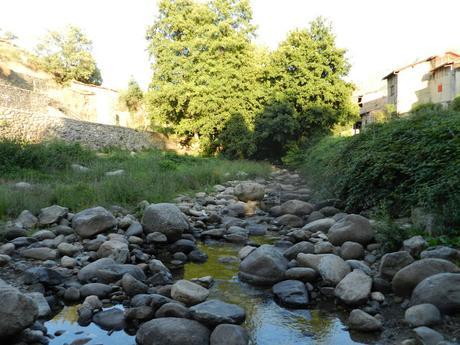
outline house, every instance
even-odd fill
[[[358,133],[368,125],[375,122],[378,122],[378,119],[381,115],[385,109],[387,103],[386,90],[382,89],[379,89],[374,91],[363,93],[358,93],[355,97],[359,107],[360,120],[354,124],[353,129],[354,134]]]
[[[387,103],[395,106],[397,113],[405,113],[410,111],[414,106],[427,103],[436,103],[447,107],[454,98],[460,95],[460,54],[450,51],[440,55],[432,56],[401,68],[393,71],[383,78],[387,83]]]

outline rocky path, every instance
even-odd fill
[[[92,323],[109,332],[124,329],[135,335],[139,345],[237,345],[250,343],[250,334],[241,326],[246,318],[245,305],[232,304],[218,299],[208,298],[214,277],[206,276],[191,280],[173,280],[173,273],[189,262],[204,263],[208,257],[196,243],[230,242],[241,245],[238,277],[243,283],[271,288],[274,301],[287,308],[311,309],[326,301],[336,303],[336,308],[348,312],[347,325],[351,332],[372,333],[375,344],[455,344],[459,336],[460,286],[459,251],[448,247],[429,248],[422,237],[409,238],[399,252],[383,253],[379,244],[375,242],[374,222],[359,215],[342,213],[339,200],[312,201],[310,192],[298,175],[285,171],[276,171],[267,180],[235,181],[215,186],[211,192],[178,197],[174,203],[154,204],[142,201],[133,215],[119,207],[106,208],[96,207],[73,214],[64,207],[55,205],[42,209],[38,216],[24,210],[17,219],[7,224],[4,241],[0,246],[0,338],[2,344],[46,344],[61,334],[49,334],[43,323],[66,304],[79,303],[78,324],[85,325]],[[276,233],[276,243],[259,245],[253,237]],[[125,308],[102,308],[121,303]]]

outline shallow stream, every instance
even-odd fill
[[[229,303],[233,303],[245,308],[247,317],[243,325],[250,333],[253,345],[344,345],[369,343],[370,339],[356,338],[363,335],[352,335],[346,329],[344,324],[345,316],[333,305],[316,306],[315,309],[289,309],[279,306],[273,299],[270,289],[264,289],[253,287],[239,281],[237,276],[239,263],[237,257],[240,246],[229,244],[216,243],[208,245],[200,244],[199,248],[208,254],[208,261],[203,264],[190,263],[184,266],[184,270],[180,275],[187,279],[211,275],[216,280],[210,290],[210,298],[216,298]],[[61,336],[56,336],[49,345],[61,345],[65,344],[80,345],[85,344],[135,345],[135,335],[130,335],[124,331],[109,333],[103,330],[93,323],[86,327],[79,326],[77,322],[77,306],[67,306],[51,320],[45,323],[50,335],[58,331],[64,331]],[[268,237],[258,239],[265,242]]]

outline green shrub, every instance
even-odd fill
[[[303,158],[302,168],[304,172],[321,192],[338,197],[344,201],[348,211],[356,212],[384,205],[393,217],[409,215],[411,208],[419,206],[438,216],[447,229],[454,229],[460,225],[460,175],[458,171],[460,164],[460,112],[432,110],[430,107],[418,110],[411,116],[372,126],[358,135],[347,138],[326,137],[307,151]]]
[[[450,109],[454,111],[460,111],[460,96],[459,96],[455,98],[450,105]]]

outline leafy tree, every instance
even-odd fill
[[[220,144],[219,136],[232,116],[238,113],[251,127],[254,115],[260,108],[259,98],[263,98],[263,92],[257,81],[260,71],[256,61],[257,51],[251,42],[255,29],[251,23],[252,13],[248,0],[212,0],[207,3],[197,2],[190,0],[162,0],[159,4],[159,16],[155,23],[148,31],[147,37],[150,43],[149,50],[154,59],[154,74],[148,97],[150,110],[155,121],[174,126],[177,133],[190,137],[198,134],[203,149],[210,153],[216,151]]]
[[[135,79],[132,76],[128,83],[128,88],[120,94],[120,100],[123,105],[127,107],[129,111],[133,111],[134,112],[138,110],[141,106],[144,96],[144,95],[139,85]]]
[[[290,33],[287,38],[271,56],[271,62],[266,74],[266,78],[272,90],[275,100],[283,99],[292,105],[295,111],[292,116],[296,117],[299,124],[299,137],[309,137],[314,131],[330,128],[335,124],[349,121],[356,113],[353,108],[351,97],[353,86],[342,79],[348,74],[350,66],[345,57],[345,50],[336,47],[335,40],[331,27],[321,16],[312,22],[309,29],[296,30]]]
[[[72,80],[98,85],[102,85],[102,80],[100,71],[91,52],[92,50],[92,42],[78,27],[72,26],[67,26],[64,31],[49,31],[47,34],[36,47],[36,52],[38,56],[38,62],[45,70],[53,74],[55,78],[58,82],[63,83]]]
[[[10,31],[6,31],[1,28],[0,29],[0,39],[8,41],[13,41],[18,39],[18,36],[12,32]]]
[[[296,140],[299,132],[298,123],[295,117],[295,111],[289,103],[283,102],[277,102],[266,107],[260,116],[257,117],[255,121],[255,135],[254,133],[255,144],[257,148],[257,158],[268,158],[277,160],[285,154],[290,144]]]

